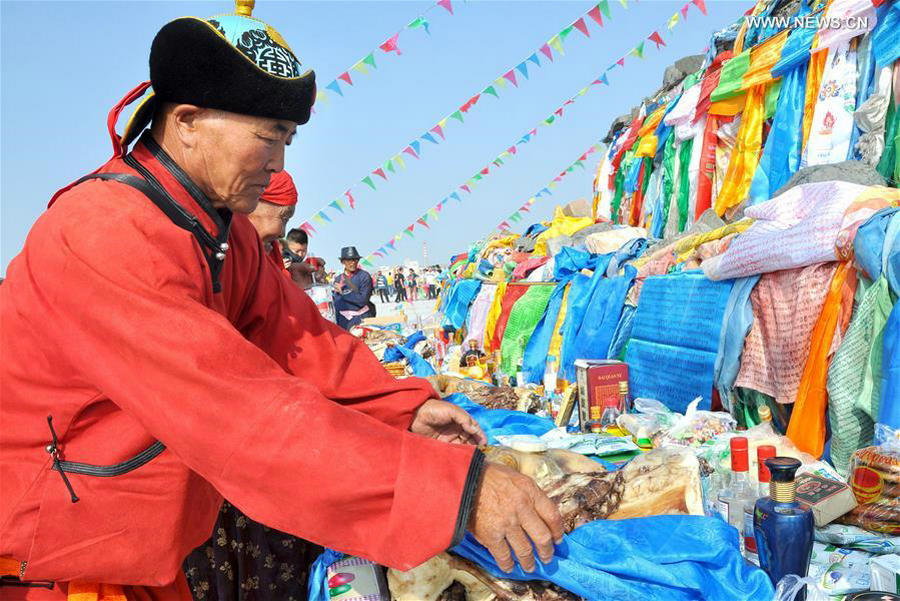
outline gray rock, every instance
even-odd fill
[[[794,174],[784,186],[771,196],[777,196],[799,185],[808,183],[830,181],[841,181],[869,186],[886,186],[886,180],[872,167],[859,161],[849,160],[839,163],[808,167],[801,170]]]

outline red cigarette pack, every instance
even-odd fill
[[[621,404],[620,382],[628,383],[628,365],[620,361],[610,360],[595,360],[577,359],[574,364],[576,369],[576,381],[578,388],[580,426],[582,431],[590,431],[590,422],[599,422],[605,407],[617,407],[622,414],[628,409]]]

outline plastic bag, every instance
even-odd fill
[[[671,445],[698,446],[725,433],[734,431],[737,425],[735,420],[729,413],[708,411],[696,409],[703,398],[698,396],[688,406],[684,416],[680,416],[669,428],[659,431],[653,438],[653,443],[655,447]]]
[[[636,443],[643,448],[652,448],[652,437],[661,430],[670,426],[681,415],[671,411],[662,403],[654,399],[636,398],[633,402],[633,406],[636,413],[623,414],[617,418],[617,425],[632,435]]]
[[[813,546],[813,550],[807,576],[817,579],[817,586],[831,595],[841,595],[859,592],[868,591],[870,587],[869,562],[873,555],[863,551],[843,548],[831,545],[816,542]]]
[[[830,595],[819,587],[816,578],[810,577],[802,578],[793,574],[789,574],[783,578],[778,584],[775,591],[774,601],[795,601],[799,593],[805,588],[807,593],[806,596],[806,601],[832,601]]]
[[[893,537],[878,533],[869,532],[856,526],[831,523],[824,527],[815,529],[815,541],[835,545],[848,549],[859,550],[874,554],[900,554],[900,536]]]
[[[881,446],[872,446],[861,449],[855,452],[851,461],[850,483],[860,505],[842,518],[841,522],[852,524],[871,531],[900,536],[900,438],[888,428],[880,427],[880,438],[885,441]]]

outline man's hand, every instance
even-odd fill
[[[554,555],[554,543],[560,543],[564,532],[562,519],[556,506],[538,487],[532,479],[504,465],[485,463],[481,481],[470,518],[468,529],[480,543],[488,549],[501,569],[509,573],[514,567],[513,554],[524,571],[531,572],[535,567],[533,545],[543,563],[548,563]]]
[[[418,408],[410,428],[411,432],[446,442],[481,445],[486,444],[487,440],[479,425],[461,408],[451,403],[435,399],[430,399]]]

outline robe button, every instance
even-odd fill
[[[215,258],[220,261],[224,261],[226,257],[226,254],[223,252],[218,252],[217,254],[216,252]]]
[[[223,252],[227,251],[229,248],[229,246],[227,242],[222,242],[224,243],[221,243],[219,249]]]

